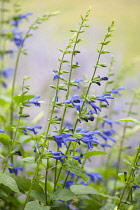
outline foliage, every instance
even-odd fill
[[[127,112],[127,116],[120,120],[116,118],[121,110],[116,110],[114,101],[118,102],[122,98],[120,92],[126,88],[117,86],[117,80],[113,71],[113,66],[115,61],[114,57],[111,57],[110,66],[102,62],[102,57],[110,53],[106,48],[110,44],[114,29],[114,21],[108,26],[107,31],[97,50],[97,60],[95,63],[92,74],[89,78],[81,77],[75,80],[74,77],[80,66],[77,58],[80,51],[76,48],[82,40],[81,36],[89,26],[88,22],[91,8],[89,8],[84,16],[81,15],[81,21],[77,30],[73,29],[69,31],[73,34],[64,50],[59,49],[62,54],[61,58],[58,58],[59,63],[59,67],[53,70],[54,74],[53,83],[50,87],[54,94],[51,103],[48,108],[50,116],[48,120],[47,126],[43,126],[39,116],[34,124],[31,120],[28,111],[31,107],[39,110],[42,105],[43,101],[39,100],[41,96],[30,94],[30,87],[28,84],[29,77],[25,76],[23,79],[21,88],[16,85],[19,62],[21,58],[21,54],[27,55],[27,51],[25,48],[25,42],[40,25],[53,16],[57,15],[59,12],[48,13],[36,19],[29,27],[26,33],[21,30],[19,26],[33,14],[31,13],[22,14],[18,4],[14,4],[14,13],[10,17],[10,12],[7,8],[10,1],[1,0],[1,14],[0,69],[0,88],[1,92],[0,99],[0,104],[1,108],[0,115],[0,161],[1,165],[0,178],[0,196],[1,198],[0,209],[16,209],[29,210],[34,209],[41,210],[89,209],[103,210],[106,209],[114,210],[133,209],[139,209],[140,205],[138,198],[140,185],[139,180],[139,169],[140,147],[132,148],[133,154],[128,152],[129,147],[125,146],[125,140],[129,139],[128,131],[136,128],[129,123],[140,124],[139,120],[130,116],[138,114],[132,110],[133,106],[137,104],[140,97],[140,90],[134,90],[132,101],[128,102],[129,108],[125,110]],[[15,64],[14,68],[8,66],[9,55],[14,58]],[[98,75],[99,68],[105,72],[103,77]],[[13,74],[13,77],[11,85],[8,79]],[[11,42],[15,45],[16,49],[11,49]],[[97,96],[97,87],[102,92]],[[98,162],[98,167],[94,167],[96,162]],[[122,125],[120,121],[126,121]]]

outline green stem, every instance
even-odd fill
[[[133,177],[136,169],[137,164],[139,160],[140,149],[138,147],[137,152],[133,165],[131,169],[130,174],[127,181],[126,180],[126,184],[120,198],[119,203],[117,209],[118,210],[119,210],[122,200],[124,196],[126,190],[129,186],[129,185],[131,182],[132,175]]]
[[[47,159],[47,165],[45,179],[45,192],[46,204],[47,206],[47,200],[48,202],[47,198],[48,200],[47,191],[47,187],[48,175],[49,163],[49,159]]]
[[[66,184],[66,183],[68,179],[70,172],[69,170],[68,173],[65,179],[63,186],[64,189]]]
[[[18,67],[19,62],[22,49],[27,37],[28,37],[29,34],[32,29],[32,28],[36,23],[38,19],[32,24],[31,25],[27,31],[22,42],[22,43],[19,48],[18,51],[17,57],[14,70],[14,74],[12,83],[11,94],[11,100],[10,115],[10,123],[11,127],[13,123],[13,116],[14,108],[13,99],[12,99],[14,95],[15,89],[15,84],[17,75]],[[10,133],[11,139],[13,138],[13,134],[12,129]]]
[[[37,163],[37,166],[33,177],[31,182],[29,190],[24,203],[23,208],[22,210],[24,210],[27,203],[29,199],[32,188],[36,178],[37,173],[38,173],[40,163],[40,159]]]
[[[117,161],[118,159],[117,164],[116,170],[116,174],[117,176],[120,168],[120,164],[122,155],[122,151],[124,143],[126,130],[127,130],[127,126],[128,122],[126,121],[125,121],[123,129],[122,136],[120,143],[119,151]],[[129,117],[131,113],[132,109],[134,103],[133,103],[135,99],[135,93],[132,100],[132,102],[130,104],[128,111],[127,117]],[[114,195],[116,193],[117,179],[117,177],[114,184]]]

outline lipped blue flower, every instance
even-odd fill
[[[52,152],[53,158],[62,162],[62,164],[64,160],[61,158],[68,158],[64,153],[60,152]]]
[[[114,135],[115,131],[112,129],[105,129],[100,135],[105,141],[109,139],[110,140],[114,142],[116,142],[116,140],[111,136]]]
[[[1,71],[4,78],[7,78],[12,75],[12,74],[14,70],[13,68],[5,68],[7,69],[2,69],[2,71]]]
[[[23,37],[23,33],[14,28],[13,30],[12,28],[13,38],[12,40],[18,48],[19,47],[23,44],[23,39],[24,41]]]
[[[7,133],[2,129],[0,129],[0,133]]]
[[[34,125],[36,126],[27,126],[23,129],[21,130],[23,130],[25,135],[28,135],[27,130],[31,131],[36,135],[38,132],[34,129],[42,129],[42,126],[38,125]]]
[[[57,73],[53,78],[53,80],[60,79],[62,79],[62,76],[61,75]],[[56,71],[54,70],[53,70],[54,72]]]
[[[118,94],[119,96],[123,95],[119,93],[119,91],[124,90],[126,89],[123,87],[119,87],[121,88],[113,89],[111,92],[111,93],[116,94]]]
[[[37,144],[36,142],[34,148],[35,146],[34,151],[35,152],[37,152],[38,146],[38,142]]]
[[[37,99],[41,98],[39,97],[41,96],[35,96],[34,98],[30,99],[29,100],[30,103],[36,105],[34,106],[39,106],[40,107],[41,106],[41,102],[36,100]]]
[[[68,146],[66,142],[68,141],[72,141],[79,142],[76,140],[77,139],[70,137],[74,135],[70,133],[66,133],[64,134],[53,136],[54,139],[57,144],[57,145],[59,148],[63,146],[61,145],[64,144],[67,148]]]
[[[80,78],[81,79],[77,79],[73,81],[78,84],[77,88],[80,89],[80,82],[84,80]]]
[[[2,86],[5,88],[7,88],[7,86],[6,82],[2,82]]]
[[[105,102],[109,107],[109,101],[108,103],[107,99],[113,99],[115,98],[110,95],[112,94],[107,93],[105,94],[104,94],[96,96],[96,99],[102,102]]]
[[[86,174],[90,177],[90,181],[93,182],[97,181],[98,180],[102,180],[102,178],[101,174],[93,172],[86,172]]]
[[[80,156],[73,156],[73,159],[77,160],[81,165],[81,158],[83,158],[83,154],[80,154]]]
[[[91,110],[88,110],[86,116],[84,117],[80,117],[87,122],[90,121],[94,121],[94,116],[92,115],[96,113]]]
[[[101,144],[100,142],[100,146],[104,148],[105,150],[105,147],[113,147],[111,145],[107,144]]]
[[[15,151],[15,154],[19,156],[23,156],[22,155],[21,151]]]
[[[8,169],[10,173],[15,173],[13,174],[17,175],[19,170],[22,171],[23,171],[23,168],[21,167],[13,167],[15,166],[11,163],[9,164],[8,165]]]
[[[64,103],[69,104],[71,104],[80,112],[81,107],[83,103],[83,102],[78,95],[75,95],[73,96],[69,99],[65,101],[64,102]]]
[[[120,124],[120,122],[112,120],[105,118],[103,123],[102,124],[102,128],[106,127],[105,126],[105,124],[109,124],[112,129],[114,123],[119,124]]]
[[[69,173],[72,179],[77,178],[79,178],[79,176],[72,172]]]
[[[98,81],[94,83],[98,84],[97,85],[101,86],[100,80],[101,82],[103,80],[104,81],[108,80],[108,77],[102,77],[102,78],[99,76],[97,77]],[[99,78],[99,79],[98,80],[98,78]]]
[[[140,189],[140,185],[133,184],[132,188],[135,190]]]
[[[10,24],[15,26],[16,27],[20,26],[19,25],[22,21],[22,19],[26,19],[27,21],[27,17],[30,15],[33,15],[31,14],[33,13],[29,12],[25,14],[21,14],[19,15],[14,17],[13,20],[10,21]]]
[[[94,110],[97,115],[99,110],[100,111],[101,111],[100,107],[99,107],[94,103],[90,101],[89,103]]]
[[[74,185],[74,181],[70,180],[69,180],[67,181],[66,182],[65,187],[68,188],[70,188],[70,186]]]
[[[76,129],[78,129],[77,132],[77,133],[81,133],[83,136],[84,137],[80,138],[80,142],[81,141],[86,144],[87,144],[89,149],[93,148],[93,144],[92,146],[93,143],[98,144],[99,144],[98,139],[93,135],[97,134],[101,134],[102,133],[96,130],[94,131],[89,131],[82,129],[78,128]]]

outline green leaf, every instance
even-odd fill
[[[54,201],[51,206],[51,210],[67,210],[67,208],[65,204],[59,201]]]
[[[77,195],[81,195],[92,194],[101,196],[105,198],[106,198],[115,199],[113,198],[119,199],[116,197],[112,196],[102,193],[101,193],[97,190],[94,188],[90,186],[78,185],[72,185],[70,188],[73,193]]]
[[[0,184],[4,184],[3,185],[8,187],[13,191],[19,193],[19,190],[15,180],[9,175],[8,175],[5,173],[0,172]]]
[[[68,160],[64,163],[63,168],[65,169],[73,173],[74,173],[79,176],[87,182],[89,181],[89,178],[84,171],[79,165],[77,161],[73,160]]]
[[[35,190],[32,190],[30,196],[36,199],[37,200],[41,201],[45,201],[45,194],[46,193]]]
[[[0,142],[4,145],[8,145],[12,142],[8,134],[4,133],[0,133]]]
[[[1,153],[0,154],[0,158],[5,158]]]
[[[17,176],[12,177],[14,178],[20,191],[23,192],[27,192],[29,189],[31,184],[31,180],[29,179],[27,179],[23,177]],[[43,191],[42,187],[37,183],[35,181],[32,188],[32,190],[36,190],[40,192],[44,192]]]
[[[78,199],[74,193],[70,190],[66,189],[59,189],[55,191],[52,195],[52,200],[62,200],[66,201],[74,199],[74,200],[78,200]]]
[[[0,98],[0,105],[3,106],[10,103],[11,102],[11,98],[7,97],[8,96],[1,95]]]
[[[31,163],[35,163],[35,158],[33,157],[27,157],[20,160],[21,161]]]
[[[128,118],[124,118],[117,121],[125,121],[134,122],[138,124],[139,125],[140,125],[140,121],[139,121],[136,119],[130,117],[126,117]]]
[[[97,67],[108,67],[103,63],[99,63],[98,62]]]
[[[83,158],[86,158],[91,156],[100,155],[104,155],[109,154],[103,151],[91,151],[89,152],[84,153]]]
[[[35,201],[31,201],[27,203],[25,207],[25,210],[50,210],[50,207],[48,206],[39,206],[41,205],[37,202]]]
[[[32,98],[34,98],[34,95],[15,95],[17,96],[13,96],[13,100],[18,104],[19,104]]]

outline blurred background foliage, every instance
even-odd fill
[[[114,36],[110,45],[110,50],[117,60],[115,70],[118,72],[122,71],[122,78],[127,77],[127,83],[129,87],[136,87],[140,76],[139,68],[140,60],[140,43],[139,39],[140,35],[140,26],[139,22],[140,16],[140,0],[68,0],[29,0],[20,0],[19,2],[22,8],[22,12],[20,13],[32,12],[33,14],[29,21],[25,23],[25,30],[27,29],[27,25],[34,20],[36,16],[44,14],[47,11],[51,12],[60,11],[60,14],[40,26],[40,29],[34,33],[33,37],[29,38],[26,43],[26,47],[28,52],[28,56],[23,56],[20,67],[23,69],[23,62],[24,64],[24,70],[20,71],[19,77],[23,78],[24,75],[31,76],[34,71],[34,78],[32,78],[32,83],[34,88],[34,92],[38,91],[38,86],[35,84],[42,80],[42,89],[39,90],[41,93],[50,81],[47,76],[45,81],[43,75],[49,75],[53,76],[52,71],[53,69],[58,67],[58,62],[57,58],[62,55],[58,50],[58,48],[64,49],[68,42],[68,40],[72,35],[68,30],[78,28],[78,22],[80,22],[80,15],[85,14],[90,5],[92,7],[89,24],[90,26],[82,37],[84,40],[79,46],[82,55],[78,55],[77,58],[83,70],[83,74],[89,71],[93,68],[97,57],[96,49],[98,46],[98,42],[101,41],[109,25],[114,18],[116,31],[114,32]],[[109,64],[110,60],[110,55],[103,60]]]

